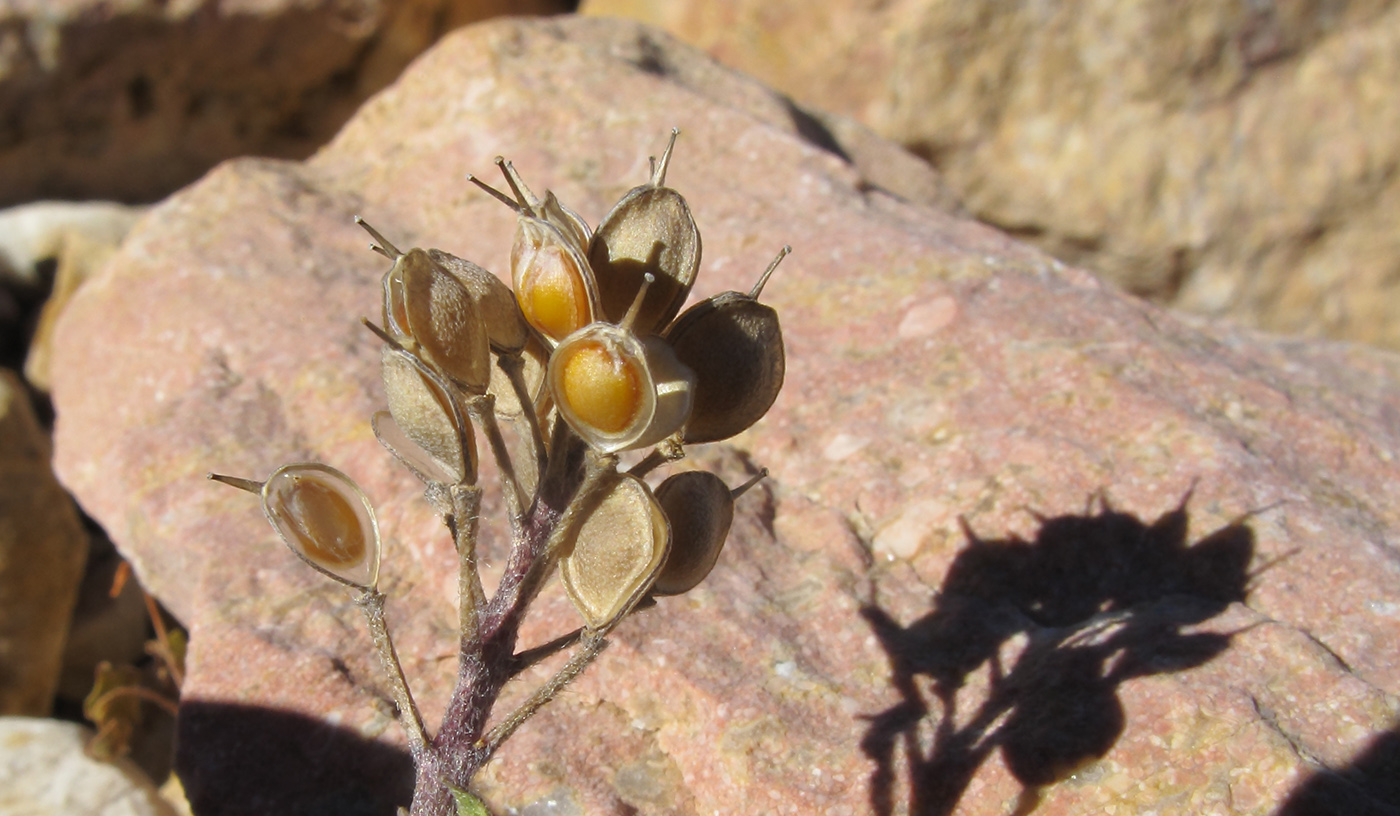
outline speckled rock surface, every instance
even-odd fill
[[[387,543],[381,586],[405,666],[430,723],[440,716],[454,668],[455,553],[411,481],[376,444],[365,420],[381,404],[376,343],[356,318],[377,313],[382,263],[350,218],[359,212],[399,245],[435,245],[504,271],[514,215],[463,181],[505,153],[536,189],[550,188],[592,223],[645,172],[673,124],[683,130],[667,180],[687,196],[705,240],[698,295],[748,287],[783,242],[795,249],[764,292],[783,317],[788,353],[787,387],[763,423],[698,458],[730,479],[763,464],[773,476],[743,501],[717,570],[696,590],[624,623],[600,661],[512,739],[478,780],[491,806],[554,813],[904,813],[1115,812],[1272,813],[1293,796],[1348,797],[1384,813],[1400,702],[1400,487],[1400,358],[1361,347],[1281,340],[1188,321],[1131,298],[988,227],[884,194],[833,151],[805,140],[792,118],[667,74],[682,46],[627,24],[575,21],[489,23],[448,37],[305,164],[246,160],[227,165],[155,210],[63,316],[54,349],[59,472],[163,601],[193,630],[181,725],[181,777],[199,814],[302,813],[357,803],[378,814],[406,797],[407,763],[365,631],[349,598],[284,552],[250,497],[203,481],[208,469],[260,478],[284,462],[316,458],[351,473],[378,506]],[[537,605],[523,637],[535,643],[577,625],[560,591]],[[483,546],[488,578],[501,566],[501,528],[488,523]],[[483,517],[501,520],[500,502],[488,498]]]
[[[1030,3],[847,0],[828,4],[816,15],[800,0],[586,0],[584,13],[627,16],[652,23],[809,104],[854,117],[931,159],[973,213],[1122,285],[1181,307],[1265,328],[1400,347],[1395,270],[1400,252],[1392,214],[1400,197],[1400,146],[1392,136],[1400,123],[1400,4],[1390,0],[1320,0],[1294,3],[1124,2],[1118,0]]]
[[[173,0],[10,0],[0,5],[0,206],[42,198],[156,200],[196,178],[220,160],[244,154],[303,157],[326,142],[366,97],[390,83],[409,61],[452,27],[502,14],[552,13],[564,10],[559,0]]]

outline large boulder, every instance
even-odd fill
[[[51,443],[30,404],[30,394],[15,372],[0,368],[0,716],[16,715],[41,716],[51,713],[62,670],[65,641],[73,615],[88,549],[88,538],[73,503],[54,477],[51,467]]]
[[[795,247],[762,296],[782,314],[788,355],[787,386],[766,419],[731,443],[696,452],[731,482],[761,464],[773,475],[740,502],[729,545],[702,586],[621,624],[601,660],[518,732],[477,780],[490,806],[534,813],[992,813],[1167,812],[1267,813],[1320,770],[1342,770],[1342,793],[1364,803],[1385,795],[1370,754],[1400,712],[1400,570],[1392,544],[1400,534],[1400,358],[1362,347],[1281,339],[1173,316],[977,222],[888,194],[858,169],[861,153],[773,94],[710,65],[670,38],[633,24],[580,19],[493,22],[452,34],[361,110],[329,146],[304,163],[248,159],[227,164],[153,210],[61,318],[53,356],[58,472],[154,591],[192,631],[178,764],[196,813],[387,812],[407,795],[407,759],[369,638],[347,593],[308,570],[280,546],[251,497],[204,481],[208,470],[262,479],[281,463],[314,458],[348,471],[380,508],[389,624],[428,722],[439,720],[454,674],[456,555],[412,480],[375,443],[366,418],[382,405],[377,342],[357,321],[378,312],[382,261],[350,218],[360,213],[399,246],[436,246],[506,272],[514,214],[465,182],[505,153],[538,191],[549,187],[593,224],[646,172],[673,125],[682,130],[667,180],[687,196],[705,240],[698,295],[749,288],[781,243]],[[575,628],[578,618],[557,586],[534,607],[523,637],[532,644]],[[490,495],[483,511],[486,584],[503,566],[502,502]],[[501,713],[547,675],[536,668],[516,686]]]
[[[1400,294],[1394,270],[1400,261],[1400,238],[1392,218],[1400,193],[1400,143],[1393,136],[1400,122],[1400,5],[1390,0],[1289,3],[1133,2],[1094,0],[1048,3],[839,0],[816,13],[800,0],[585,1],[584,13],[632,16],[658,26],[807,103],[857,118],[933,161],[973,214],[1043,247],[1062,260],[1084,265],[1130,290],[1191,310],[1270,329],[1400,346],[1400,323],[1392,319]]]
[[[142,0],[47,0],[41,3],[5,3],[0,13],[0,207],[40,198],[112,198],[130,201],[153,201],[192,181],[222,159],[245,154],[304,158],[331,137],[363,100],[392,81],[407,63],[449,29],[495,15],[560,12],[565,0],[243,0],[239,2]]]

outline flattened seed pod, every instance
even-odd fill
[[[565,338],[550,357],[546,383],[562,417],[592,448],[608,453],[651,445],[680,429],[691,411],[693,376],[690,370],[678,362],[670,347],[656,335],[640,338],[624,328],[598,322]]]
[[[483,392],[490,378],[489,343],[484,322],[479,315],[473,298],[466,286],[423,250],[415,247],[398,260],[396,270],[401,267],[403,303],[409,334],[422,350],[424,359],[452,380],[475,393]]]
[[[601,488],[602,499],[581,522],[571,543],[566,542],[560,565],[561,579],[570,598],[584,619],[586,627],[593,630],[606,629],[627,613],[652,586],[652,581],[666,559],[670,540],[670,528],[665,514],[645,483],[635,477],[615,472]]]
[[[648,183],[635,188],[625,195],[600,224],[591,242],[588,256],[597,284],[602,311],[608,321],[616,323],[630,307],[647,274],[655,276],[655,282],[648,291],[635,323],[639,334],[657,333],[677,314],[689,293],[698,271],[701,255],[700,235],[685,199],[675,190],[665,186],[665,176],[678,131],[673,130],[670,142]]]
[[[399,426],[389,411],[377,411],[371,418],[371,427],[378,441],[404,466],[426,484],[440,484],[446,486],[453,485],[457,479],[449,473]]]
[[[654,492],[672,527],[672,543],[667,559],[653,586],[653,594],[660,596],[681,594],[695,587],[711,572],[724,545],[732,523],[735,500],[768,474],[765,470],[732,492],[720,478],[706,471],[688,471],[668,477]]]
[[[768,411],[780,393],[785,373],[785,357],[781,329],[776,311],[756,300],[769,276],[789,250],[785,247],[749,294],[727,291],[692,306],[669,327],[665,335],[680,361],[695,372],[695,403],[682,435],[684,443],[697,444],[727,439],[750,427]]]
[[[381,545],[373,509],[363,491],[345,474],[329,466],[313,463],[285,465],[273,473],[261,488],[262,505],[267,518],[293,553],[315,569],[342,583],[362,589],[373,588],[377,582]]]
[[[477,474],[477,454],[474,435],[470,422],[451,395],[449,388],[409,354],[393,347],[385,346],[382,358],[382,375],[390,414],[399,428],[453,479],[453,483],[475,483]]]
[[[470,294],[485,328],[491,347],[501,354],[514,354],[523,349],[530,338],[528,326],[520,312],[513,292],[502,281],[485,269],[473,263],[437,249],[430,249],[427,254],[464,285]]]

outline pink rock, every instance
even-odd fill
[[[1186,320],[1124,295],[985,226],[877,190],[830,146],[815,147],[780,104],[716,69],[698,82],[693,52],[629,23],[511,20],[452,35],[358,113],[331,145],[304,163],[246,160],[225,165],[157,208],[64,315],[53,354],[59,473],[193,636],[182,714],[181,774],[198,813],[305,813],[348,801],[402,802],[402,745],[368,637],[347,594],[302,566],[278,542],[251,498],[203,481],[208,469],[262,479],[281,463],[312,458],[343,469],[360,482],[381,512],[389,622],[427,721],[437,722],[454,677],[455,553],[412,482],[374,442],[366,418],[381,405],[376,343],[356,319],[377,313],[382,262],[350,219],[360,213],[400,246],[438,246],[504,273],[514,215],[464,182],[505,153],[538,191],[549,187],[593,224],[645,173],[673,124],[683,129],[667,180],[688,197],[706,245],[696,296],[749,287],[780,244],[795,247],[763,294],[782,314],[788,354],[787,388],[763,423],[698,458],[730,480],[761,464],[773,477],[742,500],[720,565],[696,590],[622,624],[601,660],[512,739],[477,781],[491,807],[567,813],[991,813],[1180,812],[1270,812],[1317,770],[1356,763],[1396,719],[1400,679],[1399,463],[1400,359],[1360,347],[1291,341]],[[524,637],[528,645],[572,629],[578,619],[556,586],[536,606]],[[493,497],[485,506],[487,575],[503,555],[502,507]],[[549,666],[527,672],[497,714],[546,676]],[[1383,796],[1363,774],[1347,795]]]

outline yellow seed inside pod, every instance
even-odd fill
[[[556,340],[562,339],[588,322],[588,296],[581,272],[568,254],[558,247],[546,245],[541,247],[531,260],[531,269],[518,295],[522,311],[528,321],[539,330]]]
[[[562,377],[565,403],[579,420],[604,433],[619,433],[631,426],[636,418],[642,403],[639,378],[632,363],[601,342],[584,342],[577,345],[565,362]]]
[[[288,485],[279,489],[275,501],[274,511],[290,522],[286,528],[298,538],[297,544],[308,559],[329,569],[341,569],[359,564],[367,556],[366,533],[355,507],[339,492],[312,479],[293,477]]]

